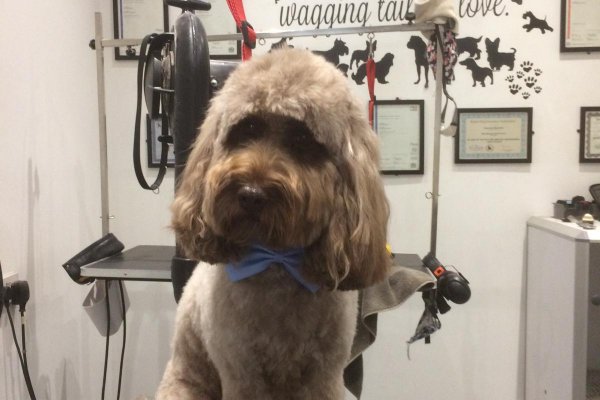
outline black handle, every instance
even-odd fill
[[[464,304],[470,299],[471,293],[468,280],[459,272],[450,271],[446,269],[438,259],[431,253],[430,253],[423,258],[423,263],[432,273],[437,279],[439,292],[447,299],[457,304]]]
[[[185,11],[186,10],[194,10],[207,11],[211,9],[211,4],[205,1],[199,0],[164,0],[164,3],[170,6],[178,7]]]

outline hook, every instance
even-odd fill
[[[373,40],[375,36],[373,32],[371,32],[367,34],[367,35],[369,46],[368,44],[369,50],[369,58],[374,58],[374,44]]]

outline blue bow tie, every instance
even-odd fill
[[[289,274],[305,288],[313,293],[319,289],[319,285],[306,281],[302,276],[300,270],[301,264],[304,254],[304,249],[300,248],[289,249],[282,251],[274,251],[258,245],[253,245],[243,259],[236,263],[228,263],[225,268],[231,282],[237,282],[263,272],[271,265],[275,263],[281,264]]]

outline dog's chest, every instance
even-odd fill
[[[213,265],[202,277],[202,289],[199,293],[202,333],[209,354],[218,370],[233,374],[256,375],[263,379],[282,380],[289,384],[290,379],[308,380],[322,369],[342,370],[348,358],[354,334],[357,309],[357,292],[333,292],[321,290],[314,294],[301,287],[282,269],[273,267],[259,275],[237,283],[230,282],[222,268]]]

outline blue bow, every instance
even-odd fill
[[[306,281],[302,276],[300,270],[301,264],[304,254],[304,248],[295,248],[282,251],[275,251],[258,245],[254,245],[250,247],[249,251],[242,260],[236,263],[228,263],[225,268],[231,282],[237,282],[263,272],[271,265],[275,263],[281,264],[289,274],[305,288],[314,293],[319,289],[318,285]]]

